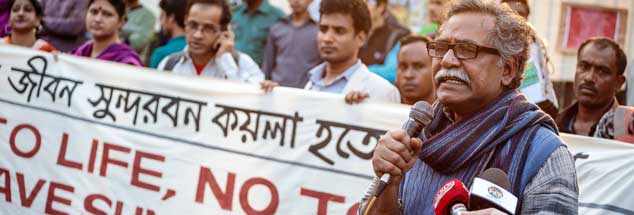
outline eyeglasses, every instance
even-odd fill
[[[427,44],[428,53],[431,57],[438,58],[443,58],[450,49],[454,51],[454,56],[459,59],[472,59],[477,57],[479,52],[483,52],[496,55],[500,55],[498,50],[496,49],[483,46],[479,46],[474,44],[460,43],[451,44],[443,42],[431,42]]]
[[[192,33],[199,30],[204,34],[206,35],[215,34],[219,32],[220,32],[220,27],[215,25],[201,24],[198,23],[194,21],[189,21],[185,23],[185,30],[188,32]]]

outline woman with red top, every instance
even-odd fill
[[[41,22],[42,16],[42,9],[38,0],[11,0],[9,6],[10,10],[9,15],[9,24],[12,30],[10,34],[2,39],[2,43],[32,48],[37,50],[49,52],[56,50],[55,48],[42,39],[38,39],[37,32]]]
[[[119,29],[125,24],[126,18],[126,8],[123,0],[89,0],[88,7],[88,11],[86,17],[86,28],[92,34],[93,39],[72,52],[73,55],[81,56],[116,62],[137,66],[143,66],[138,54],[131,48],[120,41],[119,36]]]

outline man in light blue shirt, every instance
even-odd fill
[[[398,90],[386,80],[371,72],[358,58],[359,50],[364,44],[371,26],[369,11],[363,0],[321,0],[319,30],[317,40],[320,56],[325,62],[309,71],[309,79],[304,89],[308,90],[341,94],[346,94],[346,102],[352,104],[361,102],[367,99],[378,101],[400,103],[400,96]],[[261,84],[264,91],[269,91],[278,84],[271,81],[266,81]]]

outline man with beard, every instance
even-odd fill
[[[577,101],[563,111],[560,115],[557,120],[558,125],[561,132],[612,139],[614,139],[614,126],[615,114],[620,107],[615,97],[625,81],[624,73],[627,63],[626,55],[620,46],[613,41],[607,38],[591,38],[583,43],[578,50],[578,59],[575,76],[574,90]]]
[[[433,58],[432,63],[437,99],[432,108],[432,119],[418,137],[410,137],[403,129],[387,132],[379,141],[373,154],[372,163],[377,179],[387,173],[391,176],[384,191],[370,209],[369,214],[433,214],[436,193],[442,185],[454,178],[461,181],[470,188],[475,178],[488,168],[498,168],[507,173],[510,184],[509,191],[518,198],[517,207],[512,213],[517,214],[578,214],[578,192],[576,172],[573,158],[558,135],[554,121],[534,104],[529,102],[518,90],[528,56],[530,29],[524,21],[506,5],[486,0],[456,0],[449,9],[448,18],[441,27],[435,40],[427,45],[429,55]],[[461,214],[504,214],[497,209],[489,208]]]
[[[387,81],[379,76],[370,72],[366,66],[358,58],[359,49],[364,43],[371,26],[369,10],[363,0],[322,0],[320,6],[320,14],[319,29],[317,40],[320,56],[325,62],[315,67],[309,71],[309,79],[304,89],[308,90],[341,94],[346,94],[345,101],[350,104],[359,103],[367,99],[379,101],[400,103],[400,96],[397,89]],[[266,81],[261,84],[264,91],[270,91],[279,84],[271,81]]]

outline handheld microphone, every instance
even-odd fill
[[[508,191],[510,187],[510,183],[507,175],[503,170],[495,168],[491,168],[484,171],[480,176],[475,178],[470,190],[469,205],[469,210],[479,210],[489,208],[495,208],[509,214],[515,214],[518,198]]]
[[[435,215],[458,215],[462,212],[467,211],[466,205],[469,200],[469,194],[467,189],[465,185],[458,179],[453,179],[442,186],[438,191],[434,200],[434,211]]]
[[[427,103],[423,101],[415,102],[410,111],[408,120],[404,123],[403,128],[410,137],[417,137],[420,133],[423,128],[431,121],[432,117],[432,110],[431,106]],[[364,214],[368,214],[373,206],[376,199],[380,196],[387,186],[391,176],[388,174],[383,174],[379,179],[375,178],[375,180],[370,187],[362,199],[369,199],[369,201],[366,205],[364,209]]]
[[[428,124],[429,124],[432,118],[432,109],[430,105],[426,102],[422,101],[417,101],[412,107],[410,111],[408,120],[404,124],[402,128],[405,130],[409,137],[418,137],[423,128]],[[387,185],[389,181],[391,176],[388,174],[383,174],[380,178],[380,183],[375,193],[375,196],[380,196],[384,189]]]

